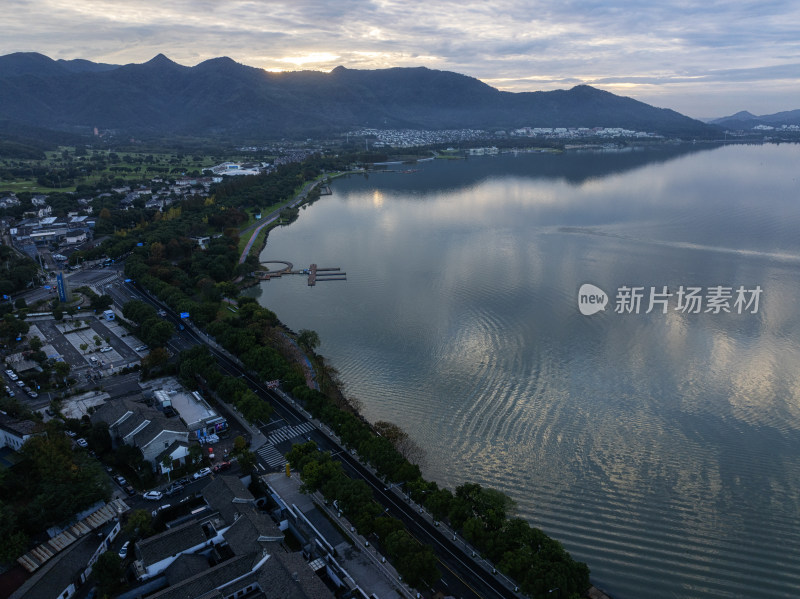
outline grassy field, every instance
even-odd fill
[[[45,160],[24,160],[8,159],[0,160],[0,191],[43,193],[59,191],[75,191],[77,185],[87,184],[94,185],[103,178],[122,185],[160,177],[172,179],[184,176],[201,176],[203,171],[223,162],[250,162],[257,159],[251,154],[213,155],[143,152],[116,152],[109,150],[92,150],[77,152],[75,147],[63,146],[54,151],[45,152]],[[13,173],[27,169],[43,169],[47,171],[77,171],[74,182],[71,186],[57,187],[41,185],[35,175],[20,176]],[[259,161],[268,159],[259,156]]]

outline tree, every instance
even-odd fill
[[[189,463],[194,464],[200,459],[203,454],[202,448],[198,445],[193,444],[189,446]]]
[[[157,370],[167,364],[169,360],[169,355],[166,349],[162,347],[156,347],[149,352],[141,361],[142,371],[143,375],[147,376],[153,371]]]
[[[173,335],[174,331],[171,325],[167,322],[158,318],[146,320],[141,326],[141,330],[140,337],[144,342],[152,347],[163,347],[166,343]]]
[[[6,563],[11,562],[24,553],[28,545],[28,536],[21,530],[19,530],[17,519],[10,507],[0,501],[0,534],[3,542],[0,546],[0,563]]]
[[[118,554],[112,551],[107,551],[100,555],[93,567],[92,572],[96,579],[100,596],[112,596],[117,594],[122,588],[122,578],[123,574],[122,561]]]
[[[252,473],[255,469],[256,461],[254,453],[246,449],[245,451],[238,455],[237,459],[243,473],[248,474]]]
[[[151,535],[153,531],[152,526],[152,518],[151,513],[143,509],[137,509],[131,513],[124,528],[125,533],[134,538],[145,538]]]
[[[69,374],[71,367],[69,363],[62,361],[56,361],[53,367],[57,376],[62,380]]]
[[[43,344],[41,340],[38,336],[34,336],[29,340],[29,344],[32,351],[37,351],[41,350]]]
[[[113,299],[107,293],[102,295],[92,297],[90,304],[90,307],[94,310],[104,310],[110,307],[113,303]]]
[[[246,442],[243,436],[240,435],[235,437],[232,451],[233,455],[237,456],[242,454],[247,448]]]
[[[85,355],[87,349],[89,347],[87,343],[81,343],[79,346],[79,347]]]
[[[318,347],[320,343],[319,335],[315,331],[308,329],[301,329],[297,338],[298,345],[308,353],[313,353],[316,347]]]
[[[397,530],[386,537],[384,544],[387,552],[398,571],[411,586],[418,586],[424,582],[429,584],[439,579],[441,575],[436,568],[436,557],[431,547],[422,545],[412,537],[404,530]]]

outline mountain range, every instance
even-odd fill
[[[581,84],[568,90],[515,93],[498,90],[474,78],[452,72],[434,70],[423,67],[356,70],[339,67],[330,72],[303,71],[274,73],[246,66],[224,57],[208,60],[193,67],[181,66],[161,54],[142,64],[113,65],[81,60],[54,60],[37,53],[15,53],[0,57],[0,128],[28,127],[67,132],[91,132],[94,128],[143,137],[179,135],[206,137],[235,137],[239,140],[293,136],[323,136],[358,127],[426,129],[503,129],[523,127],[616,127],[680,137],[718,137],[720,128],[667,110]]]
[[[706,122],[723,127],[727,129],[740,130],[748,130],[759,125],[766,125],[776,127],[780,127],[784,125],[800,125],[800,110],[791,110],[768,115],[757,116],[747,111],[741,111],[729,116],[725,117],[707,120]]]

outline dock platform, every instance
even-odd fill
[[[341,271],[340,267],[325,267],[327,268],[318,267],[317,264],[311,264],[308,273],[308,286],[314,286],[319,281],[342,280],[346,280],[346,273]]]

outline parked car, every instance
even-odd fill
[[[66,430],[65,433],[67,435],[72,438],[74,438],[77,436],[75,432],[70,430]]]
[[[177,484],[181,486],[181,487],[185,487],[192,482],[187,478],[183,478],[176,481],[175,480],[175,484]]]
[[[25,385],[24,381],[15,379],[16,381],[16,385],[21,388],[25,387]]]
[[[6,373],[9,378],[13,381],[17,381],[19,377],[18,376],[18,375],[11,370],[6,370]]]
[[[231,462],[227,461],[224,461],[214,466],[213,471],[216,472],[224,471],[231,468]]]
[[[194,480],[197,480],[211,474],[211,469],[207,467],[204,467],[196,472],[192,475]]]
[[[126,559],[130,542],[131,541],[126,541],[121,548],[118,555],[122,559]]]
[[[126,479],[122,476],[118,475],[114,477],[114,479],[120,486],[124,487],[127,483]]]
[[[87,448],[89,446],[88,445],[87,441],[83,438],[78,438],[76,441],[77,445],[78,445],[83,448]]]
[[[134,496],[136,493],[135,489],[130,485],[128,484],[123,487],[123,488],[126,493],[130,496]]]
[[[32,390],[28,392],[29,397],[34,398],[38,398],[38,393],[35,391]]]
[[[102,353],[112,351],[113,348],[109,346],[105,347],[104,347],[99,350]]]
[[[156,490],[152,490],[143,494],[143,498],[150,500],[158,501],[159,500],[163,497],[162,493]]]
[[[150,346],[146,345],[141,345],[137,347],[136,346],[135,351],[139,352],[148,350]]]

